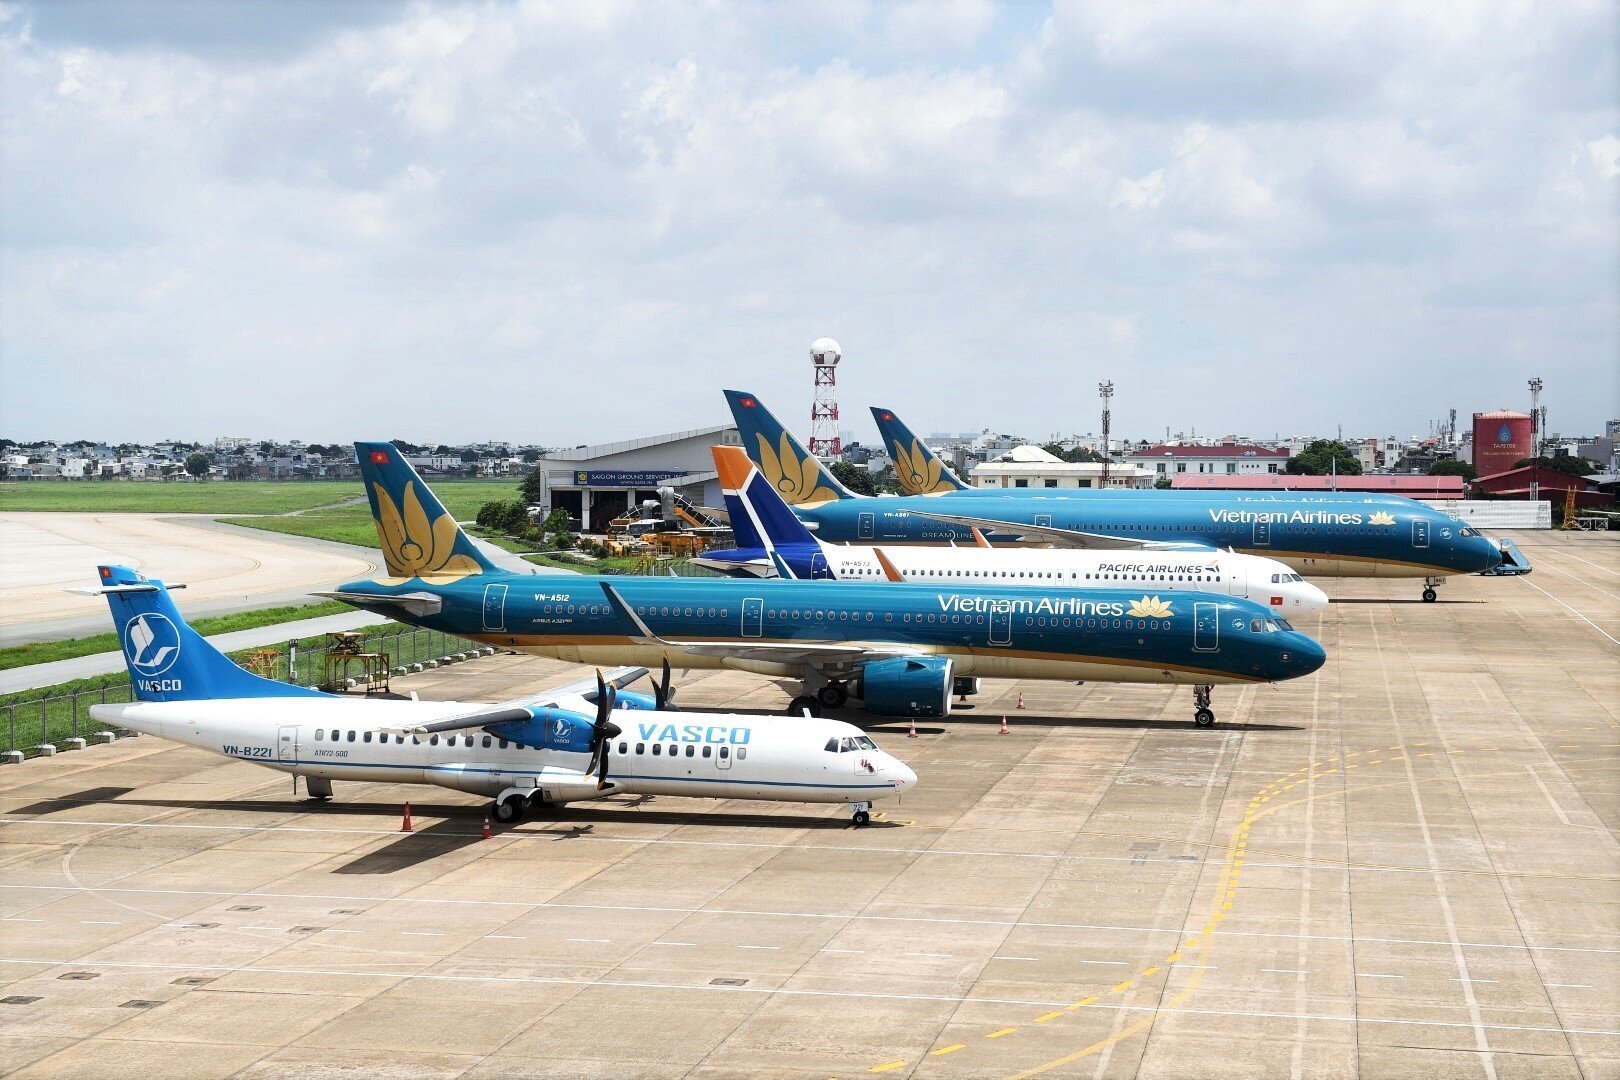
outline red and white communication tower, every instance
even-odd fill
[[[826,460],[841,456],[841,440],[838,421],[839,417],[836,395],[836,369],[841,357],[840,347],[834,339],[820,338],[812,343],[810,351],[814,372],[814,391],[808,449],[811,455]]]

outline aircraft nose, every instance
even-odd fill
[[[1329,599],[1326,593],[1317,586],[1309,582],[1298,582],[1296,586],[1300,600],[1299,607],[1301,611],[1312,613],[1321,611],[1326,609],[1329,603]]]
[[[1288,672],[1287,677],[1299,677],[1313,673],[1324,665],[1327,657],[1326,651],[1318,642],[1306,635],[1295,632],[1286,649]]]
[[[907,791],[914,787],[917,781],[916,773],[908,766],[894,759],[890,771],[897,793]]]
[[[1483,564],[1480,568],[1481,572],[1495,569],[1505,561],[1503,553],[1500,547],[1496,542],[1482,537],[1481,540]]]

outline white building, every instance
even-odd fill
[[[1178,474],[1211,475],[1243,475],[1281,472],[1290,454],[1287,449],[1274,449],[1250,445],[1229,443],[1217,445],[1157,445],[1135,452],[1127,459],[1150,472],[1154,479],[1169,479]]]
[[[669,487],[694,505],[722,509],[724,503],[710,448],[714,445],[742,445],[736,426],[719,425],[650,437],[549,452],[536,463],[545,480],[541,504],[548,512],[559,507],[580,523],[581,532],[603,532],[611,520],[644,501],[656,500],[658,488]]]
[[[1102,488],[1103,464],[1093,462],[1071,463],[1058,458],[1037,446],[1023,445],[1014,447],[996,458],[973,467],[967,481],[972,487],[1006,489],[1024,488],[1039,489]],[[1109,466],[1108,488],[1152,487],[1153,474],[1132,464],[1116,463]]]

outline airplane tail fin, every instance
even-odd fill
[[[870,407],[881,437],[891,456],[902,491],[908,495],[926,495],[968,490],[968,486],[889,409]]]
[[[479,551],[392,442],[356,442],[355,447],[367,497],[376,524],[380,544],[390,576],[399,578],[452,579],[489,572],[497,569]]]
[[[812,506],[840,500],[858,498],[834,478],[826,466],[805,449],[755,395],[740,391],[726,390],[725,395],[740,432],[743,446],[767,481],[784,501],[795,506]]]
[[[736,543],[739,548],[762,548],[769,552],[782,547],[820,550],[816,540],[803,523],[775,491],[741,448],[716,444],[711,450],[719,476]]]
[[[118,565],[101,565],[99,587],[72,590],[106,597],[126,662],[134,695],[140,701],[174,701],[249,698],[324,696],[317,691],[267,679],[243,670],[197,633],[185,622],[163,581],[148,579],[132,569]]]

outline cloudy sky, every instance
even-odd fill
[[[809,410],[809,341],[830,334],[845,346],[840,388],[848,436],[872,432],[865,404],[888,404],[925,431],[997,428],[1034,436],[1096,429],[1098,379],[1116,382],[1116,431],[1421,433],[1446,412],[1526,405],[1525,378],[1544,377],[1553,430],[1589,432],[1620,411],[1620,32],[1613,3],[1141,2],[991,5],[977,0],[800,3],[262,3],[62,1],[0,4],[0,433],[15,437],[505,438],[567,445],[697,426],[725,418],[720,387],[752,389],[801,427]]]

